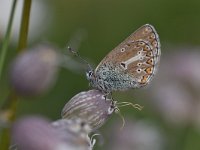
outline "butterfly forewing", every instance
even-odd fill
[[[158,36],[153,26],[146,24],[137,30],[133,33],[126,39],[114,49],[102,60],[98,66],[95,71],[96,75],[102,77],[101,72],[106,68],[106,65],[111,65],[113,70],[114,75],[116,70],[118,71],[117,74],[121,73],[124,78],[126,78],[122,80],[126,80],[128,74],[131,78],[130,85],[133,81],[135,83],[131,86],[132,88],[136,87],[140,87],[145,85],[149,83],[156,71],[160,57],[160,44]],[[121,90],[125,89],[130,88],[130,86],[126,84],[126,85],[121,84]],[[116,88],[114,87],[109,87],[114,89]]]

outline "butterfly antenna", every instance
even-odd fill
[[[90,64],[84,59],[80,56],[78,52],[73,49],[69,46],[68,47],[67,46],[68,50],[76,56],[86,64],[91,71],[92,69],[92,68]]]
[[[119,102],[115,104],[117,105],[117,107],[131,106],[134,108],[135,108],[141,111],[143,108],[144,107],[138,104],[134,104],[130,102]]]
[[[125,121],[124,117],[121,113],[119,108],[116,108],[116,112],[115,110],[116,114],[120,115],[119,116],[122,120],[122,126],[120,128],[121,131],[123,129],[125,125]]]

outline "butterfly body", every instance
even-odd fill
[[[101,66],[103,68],[99,68],[99,72],[97,72],[95,73],[95,77],[91,80],[90,81],[90,85],[95,88],[105,92],[108,93],[113,92],[111,91],[124,90],[131,88],[133,85],[131,84],[135,82],[134,81],[129,74],[122,73],[122,69],[118,67],[113,64],[106,63]]]
[[[153,26],[146,24],[137,30],[133,33],[126,39],[108,54],[99,64],[95,70],[91,70],[87,73],[87,77],[90,82],[90,85],[95,88],[105,92],[106,93],[111,93],[112,91],[116,91],[121,90],[119,91],[127,90],[133,88],[137,88],[142,87],[146,85],[151,81],[157,70],[158,66],[158,61],[159,63],[161,53],[160,48],[160,44],[158,35]]]

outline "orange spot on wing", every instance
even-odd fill
[[[153,59],[152,58],[146,61],[148,62],[145,63],[152,65],[153,65]]]
[[[152,74],[153,68],[152,67],[148,67],[150,68],[145,69],[146,73],[148,74]]]
[[[146,55],[148,57],[152,57],[153,55],[152,51],[148,51]]]
[[[149,76],[150,75],[144,75],[141,81],[142,84],[145,84],[146,83]]]

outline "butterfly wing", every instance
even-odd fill
[[[95,74],[101,76],[102,76],[101,72],[103,72],[104,66],[109,65],[113,66],[108,68],[112,69],[112,71],[110,71],[114,73],[113,75],[116,74],[116,71],[121,74],[120,78],[125,78],[129,77],[130,82],[134,82],[134,84],[130,83],[132,88],[136,87],[140,87],[146,85],[150,82],[152,78],[155,74],[158,67],[158,63],[160,58],[161,52],[160,47],[160,43],[158,35],[156,31],[152,25],[146,24],[138,29],[127,38],[108,54],[100,63],[95,70]],[[124,89],[131,88],[126,84],[121,86],[122,90]],[[113,87],[109,87],[114,89],[116,89]],[[111,74],[112,77],[112,73]]]

